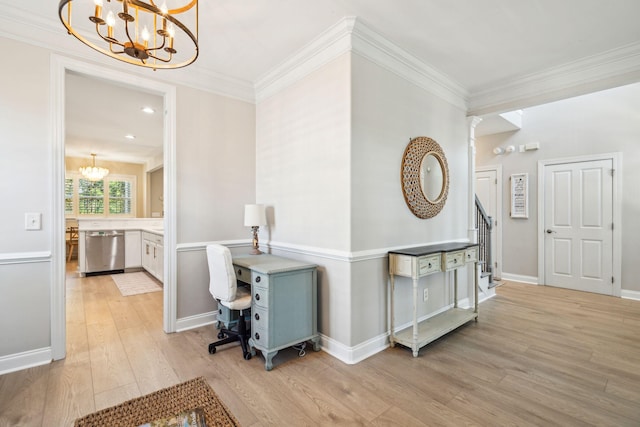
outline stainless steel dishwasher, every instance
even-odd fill
[[[124,272],[125,261],[124,231],[116,230],[108,231],[87,231],[85,234],[85,251],[86,273],[115,272]]]

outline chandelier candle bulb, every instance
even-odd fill
[[[95,14],[94,16],[99,19],[103,18],[102,17],[102,8],[103,4],[102,0],[95,0]]]

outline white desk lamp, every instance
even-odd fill
[[[261,204],[253,204],[249,205],[245,205],[244,225],[250,227],[251,227],[253,236],[253,245],[251,254],[258,255],[263,253],[259,250],[258,235],[259,226],[267,224],[265,210],[265,206]]]

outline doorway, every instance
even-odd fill
[[[101,66],[85,63],[56,55],[52,55],[51,65],[52,97],[51,109],[53,133],[53,173],[52,188],[53,210],[53,277],[51,317],[51,341],[53,360],[63,359],[66,353],[66,319],[65,280],[66,264],[64,179],[65,173],[65,80],[67,73],[75,73],[112,82],[121,86],[129,87],[157,94],[163,98],[163,127],[164,203],[165,210],[164,227],[164,246],[165,272],[163,304],[163,331],[168,332],[175,332],[176,324],[176,259],[175,252],[176,206],[175,202],[176,170],[175,148],[176,98],[175,87],[130,74],[116,71]],[[109,117],[109,111],[104,111],[105,119]]]
[[[564,288],[608,295],[621,296],[619,237],[621,227],[617,172],[618,156],[613,154],[543,162],[539,162],[539,249],[542,253],[539,257],[539,273],[544,284]]]
[[[491,236],[491,254],[493,262],[493,279],[501,280],[502,274],[502,186],[498,184],[502,183],[502,165],[477,167],[475,174],[475,182],[476,194],[487,214],[493,218],[493,230]]]

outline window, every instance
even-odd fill
[[[84,178],[79,173],[70,173],[65,180],[65,214],[69,216],[112,216],[135,217],[135,198],[136,176],[108,175],[105,179],[98,181],[91,181]]]

